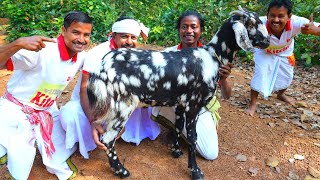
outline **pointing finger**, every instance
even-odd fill
[[[313,12],[309,17],[310,22],[312,23],[313,21]]]

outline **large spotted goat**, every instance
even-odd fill
[[[102,141],[108,149],[107,154],[111,168],[113,169],[115,174],[121,177],[127,177],[131,174],[120,162],[114,148],[115,143],[115,139],[126,123],[132,112],[139,106],[176,106],[176,122],[177,136],[174,141],[172,153],[174,157],[178,157],[183,154],[179,148],[179,137],[185,123],[187,131],[187,139],[189,143],[188,152],[188,166],[191,171],[192,179],[203,179],[204,175],[198,166],[196,162],[195,150],[197,137],[196,131],[197,115],[202,107],[209,102],[217,87],[217,83],[219,79],[218,71],[220,64],[225,64],[232,61],[236,52],[241,49],[252,52],[254,47],[265,48],[269,45],[269,40],[267,31],[265,27],[254,12],[251,12],[240,9],[230,13],[231,17],[227,20],[209,43],[203,47],[197,48],[189,48],[174,52],[163,52],[147,50],[131,49],[118,49],[110,52],[103,57],[101,67],[96,68],[96,72],[91,73],[89,78],[87,90],[90,104],[99,123],[105,124],[106,132],[103,134]]]

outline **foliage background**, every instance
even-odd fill
[[[230,0],[185,0],[183,1],[171,0],[72,0],[2,0],[0,3],[0,17],[4,17],[10,19],[9,24],[6,29],[8,33],[7,40],[10,41],[22,36],[36,35],[43,35],[51,37],[56,37],[60,32],[63,20],[64,14],[72,10],[80,10],[89,14],[94,20],[94,28],[92,36],[92,42],[97,43],[105,41],[113,23],[116,19],[122,15],[126,15],[138,19],[147,26],[151,28],[148,43],[164,46],[170,46],[179,43],[177,30],[175,29],[177,17],[186,10],[191,9],[196,10],[202,14],[205,20],[205,30],[202,36],[202,41],[205,43],[211,40],[213,34],[225,19],[229,18],[229,13],[240,5],[248,10],[255,11],[261,15],[266,15],[267,5],[271,0],[240,0],[236,1]],[[319,37],[303,35],[296,37],[295,50],[296,57],[308,65],[312,63],[319,63],[320,55],[320,42]],[[320,22],[320,0],[294,0],[294,6],[293,13],[300,16],[309,17],[311,12],[314,16],[314,21]],[[252,59],[252,55],[248,55],[241,51],[240,54],[245,55],[248,59]]]

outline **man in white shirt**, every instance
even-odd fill
[[[90,111],[86,87],[87,89],[87,82],[89,78],[89,72],[94,72],[96,67],[102,67],[98,65],[102,62],[103,57],[110,51],[119,48],[136,48],[140,34],[146,41],[149,29],[142,24],[135,20],[127,17],[121,17],[112,25],[112,35],[109,41],[100,44],[89,51],[85,61],[81,76],[72,94],[71,100],[66,105],[61,108],[61,114],[60,114],[62,126],[65,130],[67,135],[66,142],[66,147],[71,148],[75,147],[77,142],[79,142],[79,150],[84,158],[89,158],[88,152],[94,149],[98,146],[99,148],[106,149],[106,148],[99,140],[99,134],[102,134],[104,131],[101,125],[93,123],[91,131],[91,124],[94,120]],[[125,130],[121,137],[127,142],[139,144],[141,140],[148,137],[153,140],[157,137],[160,132],[158,124],[150,119],[151,112],[151,108],[137,108],[130,117],[125,127]]]
[[[35,140],[41,154],[43,162],[49,172],[54,174],[60,179],[66,179],[74,177],[76,173],[76,169],[72,169],[73,165],[70,160],[71,155],[76,149],[65,149],[65,134],[58,119],[59,111],[56,105],[56,100],[61,94],[64,89],[73,78],[76,73],[83,65],[85,54],[81,52],[86,48],[90,41],[90,37],[92,29],[92,19],[85,13],[78,11],[70,11],[65,17],[61,35],[56,39],[52,39],[39,36],[26,37],[20,38],[13,42],[0,48],[0,70],[6,66],[10,69],[14,69],[14,73],[8,83],[6,92],[0,99],[0,159],[6,159],[1,163],[7,163],[7,167],[11,176],[15,179],[27,179],[30,173],[36,152],[35,146]]]

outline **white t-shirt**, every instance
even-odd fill
[[[279,40],[276,36],[272,35],[270,31],[268,30],[271,35],[270,40],[270,46],[266,49],[265,50],[257,49],[255,50],[261,51],[265,51],[270,54],[276,54],[282,56],[288,56],[292,55],[294,48],[294,37],[301,33],[301,28],[304,24],[309,23],[309,20],[303,17],[292,15],[291,17],[290,26],[287,27],[281,35],[280,39]],[[262,16],[264,17],[260,17],[260,18],[265,25],[267,24],[267,16]],[[315,26],[319,26],[319,23],[315,23],[314,22]]]
[[[100,68],[101,66],[102,58],[111,50],[109,41],[107,41],[96,46],[90,50],[88,51],[83,67],[83,73],[86,73],[93,72],[95,68]],[[80,76],[71,96],[71,100],[80,100],[80,92],[81,80],[82,76]]]
[[[30,106],[36,109],[43,110],[50,108],[55,102],[67,85],[73,78],[83,65],[86,52],[79,53],[74,57],[66,60],[62,60],[61,57],[66,57],[66,49],[64,41],[60,47],[65,50],[62,52],[59,51],[58,43],[45,42],[46,46],[45,48],[38,52],[25,50],[23,49],[19,51],[11,57],[14,67],[14,72],[7,85],[7,91],[13,95],[19,102]],[[68,53],[67,57],[69,57]]]

